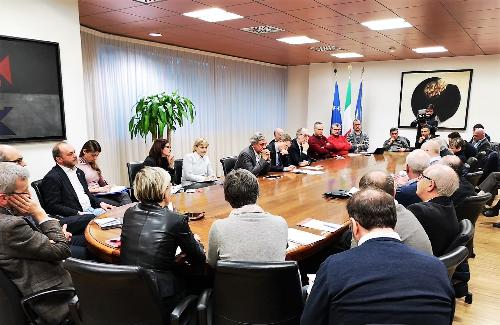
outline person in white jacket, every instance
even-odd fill
[[[204,138],[199,138],[195,140],[193,147],[193,152],[188,154],[184,156],[183,161],[182,177],[181,181],[183,186],[187,186],[197,182],[202,182],[213,181],[217,179],[211,165],[210,161],[207,155],[208,145],[208,141]]]

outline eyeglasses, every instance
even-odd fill
[[[422,180],[420,179],[424,178],[430,181],[432,181],[434,180],[428,177],[423,174],[421,174],[418,176],[418,180]]]
[[[9,162],[19,164],[22,162],[23,162],[23,157],[20,157],[14,160],[7,161],[5,162]]]

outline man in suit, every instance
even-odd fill
[[[268,150],[270,151],[270,156],[271,160],[270,171],[275,171],[279,172],[284,171],[290,171],[296,168],[294,165],[290,163],[290,158],[289,149],[291,145],[291,138],[289,134],[285,134],[281,136],[281,140],[275,142],[275,146],[268,146]]]
[[[0,163],[0,267],[15,284],[23,296],[29,295],[42,290],[52,289],[71,286],[71,278],[61,265],[61,261],[71,256],[68,239],[72,236],[62,228],[57,220],[49,218],[38,202],[32,200],[28,192],[29,174],[27,169],[13,163]],[[67,301],[60,300],[43,300],[36,303],[33,307],[39,316],[48,324],[58,324],[64,319],[68,312]],[[18,215],[20,214],[29,214],[36,221],[37,225],[27,218]]]
[[[270,151],[266,147],[266,139],[262,133],[256,132],[250,139],[250,146],[242,150],[239,155],[235,164],[234,170],[240,168],[248,170],[257,176],[267,174],[270,168]]]
[[[272,150],[270,149],[275,146],[275,143],[281,141],[284,134],[284,133],[283,129],[279,128],[276,128],[273,133],[274,137],[274,139],[270,141],[267,147],[268,150]]]
[[[423,144],[424,143],[431,138],[431,126],[430,126],[426,124],[421,127],[420,133],[420,137],[418,137],[415,143],[415,148],[420,149]]]
[[[414,248],[419,251],[432,255],[432,247],[429,239],[425,231],[420,223],[412,213],[396,201],[396,208],[397,220],[394,230],[399,236],[402,242],[407,245]],[[364,175],[359,182],[359,188],[363,189],[371,187],[381,189],[393,197],[395,196],[395,186],[393,176],[384,171],[371,171]],[[353,240],[350,247],[357,247],[357,242]]]
[[[396,191],[395,199],[401,204],[406,207],[414,203],[421,202],[420,198],[416,195],[417,183],[418,177],[420,176],[424,169],[428,167],[430,158],[428,154],[424,151],[420,149],[417,149],[407,155],[406,160],[406,169],[407,179],[401,176],[398,180],[398,184],[400,184]]]
[[[384,150],[386,150],[392,152],[401,152],[408,151],[410,147],[410,143],[408,139],[405,137],[399,136],[398,129],[394,127],[390,129],[390,138],[385,141],[383,145]]]
[[[348,324],[354,325],[361,324],[451,324],[454,312],[455,296],[448,277],[446,267],[435,257],[418,251],[402,243],[399,236],[394,230],[397,219],[396,205],[392,196],[378,189],[368,188],[360,191],[352,196],[347,203],[347,210],[352,223],[353,235],[359,243],[358,247],[331,256],[324,261],[318,271],[310,294],[307,300],[301,320],[301,325]]]
[[[472,196],[476,196],[476,192],[474,187],[465,177],[462,172],[463,168],[463,164],[459,157],[454,155],[450,156],[450,155],[442,158],[439,162],[441,164],[446,165],[453,169],[457,175],[459,179],[459,185],[457,190],[450,197],[455,207],[461,203],[465,198]]]
[[[473,145],[476,149],[478,153],[484,151],[487,155],[491,150],[491,145],[486,136],[484,129],[480,128],[478,128],[474,130],[473,137]]]
[[[309,146],[308,141],[310,136],[309,131],[305,128],[299,128],[296,133],[296,138],[292,140],[289,150],[290,159],[290,163],[295,166],[299,166],[301,167],[309,165],[311,162],[311,160],[307,153]]]
[[[113,206],[99,200],[89,192],[88,186],[83,172],[76,167],[78,160],[73,147],[69,144],[64,142],[59,142],[53,147],[52,154],[56,164],[45,176],[42,181],[41,187],[46,207],[48,213],[64,217],[60,220],[67,224],[70,231],[75,234],[82,234],[88,222],[94,218],[94,216],[99,215],[112,208]]]
[[[440,151],[440,145],[437,141],[433,140],[428,140],[422,145],[421,149],[425,151],[430,157],[429,161],[429,165],[431,165],[438,162],[441,158]]]
[[[484,130],[485,129],[483,125],[481,124],[475,124],[473,127],[473,133],[474,133],[476,129],[480,128]],[[485,136],[490,143],[491,141],[491,137],[487,134],[485,132]],[[473,136],[470,141],[468,142],[472,144],[475,142],[474,137]]]
[[[413,204],[407,207],[416,217],[421,223],[430,239],[434,255],[439,256],[443,255],[448,247],[456,237],[459,231],[459,226],[453,202],[450,198],[454,192],[458,189],[459,183],[458,177],[453,169],[445,165],[439,164],[435,164],[425,169],[419,177],[417,184],[417,194],[423,202]]]
[[[317,160],[326,159],[331,157],[331,151],[333,150],[333,146],[329,143],[327,139],[323,134],[324,130],[324,126],[322,122],[314,122],[314,133],[308,140],[309,147],[307,152],[310,158]]]

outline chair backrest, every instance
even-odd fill
[[[82,324],[103,325],[116,324],[125,325],[140,324],[157,325],[168,323],[162,314],[161,298],[148,270],[137,266],[128,266],[105,264],[69,258],[63,264],[71,275],[79,301],[78,313]]]
[[[491,193],[485,193],[479,195],[467,197],[459,204],[455,208],[457,216],[458,221],[465,219],[469,219],[474,226],[476,222],[485,205],[491,198]]]
[[[468,257],[469,253],[468,249],[463,246],[459,246],[450,252],[439,257],[439,260],[441,260],[447,268],[450,281],[458,265],[464,261]]]
[[[31,184],[38,198],[40,204],[43,209],[45,210],[44,198],[43,197],[41,190],[41,184],[43,180],[36,180],[31,183]]]
[[[465,175],[465,177],[473,186],[477,186],[479,182],[479,180],[482,176],[483,175],[483,171],[477,171],[475,172],[470,172]]]
[[[472,239],[474,235],[474,227],[471,221],[467,219],[463,219],[459,224],[459,232],[455,238],[450,244],[446,250],[445,249],[445,254],[449,253],[455,249],[460,246],[467,246]]]
[[[174,162],[174,178],[172,181],[175,185],[181,184],[182,175],[183,163],[183,159],[176,159]]]
[[[229,157],[221,158],[220,161],[222,165],[223,171],[225,176],[234,169],[235,163],[236,165],[237,157],[235,156],[231,157]]]
[[[133,188],[133,183],[136,175],[138,171],[142,169],[144,166],[143,162],[127,162],[128,178],[129,178],[130,188]]]
[[[5,325],[23,325],[27,324],[27,320],[23,312],[21,305],[21,295],[19,291],[15,285],[7,276],[4,271],[0,269],[0,324]]]
[[[478,159],[475,157],[469,157],[466,162],[466,166],[467,164],[469,167],[469,172],[473,172],[477,170],[478,166]]]
[[[261,263],[226,261],[219,261],[216,265],[213,295],[213,315],[215,324],[298,324],[303,308],[303,303],[301,282],[296,261]]]

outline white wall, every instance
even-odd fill
[[[384,140],[388,138],[389,128],[397,125],[398,119],[400,90],[401,84],[401,71],[453,69],[474,68],[471,89],[467,127],[466,132],[460,132],[465,139],[469,139],[472,134],[472,126],[477,123],[482,123],[485,127],[487,132],[496,141],[500,141],[500,54],[490,56],[482,56],[430,59],[395,61],[352,63],[352,107],[355,107],[362,68],[365,67],[363,86],[363,129],[369,134],[372,149],[381,146]],[[289,110],[297,111],[296,103],[302,103],[307,101],[307,106],[302,106],[302,114],[307,115],[306,124],[310,129],[316,120],[322,121],[329,126],[330,122],[333,97],[334,77],[333,68],[338,68],[337,79],[339,83],[341,104],[344,105],[348,76],[347,64],[322,63],[309,65],[308,81],[294,79],[299,78],[306,78],[303,66],[289,67],[289,84],[300,84],[307,85],[308,92],[297,90],[288,93],[287,101]],[[416,131],[409,129],[401,129],[400,134],[409,138],[413,144]],[[287,125],[287,129],[293,129],[297,125]],[[450,131],[437,132],[446,136]]]
[[[87,139],[86,119],[83,88],[83,80],[80,30],[77,0],[0,0],[0,35],[48,41],[58,42],[60,47],[60,53],[67,140],[78,150]],[[36,142],[34,143],[14,143],[13,145],[20,149],[28,165],[32,180],[41,179],[54,164],[51,155],[51,148],[55,142]],[[27,121],[27,126],[31,121]]]
[[[309,66],[305,65],[301,66],[296,66],[291,69],[288,69],[288,76],[287,89],[288,99],[292,99],[287,102],[286,119],[286,124],[287,132],[294,138],[296,129],[304,126],[304,122],[307,118],[307,111],[303,108],[308,106],[309,76]]]

